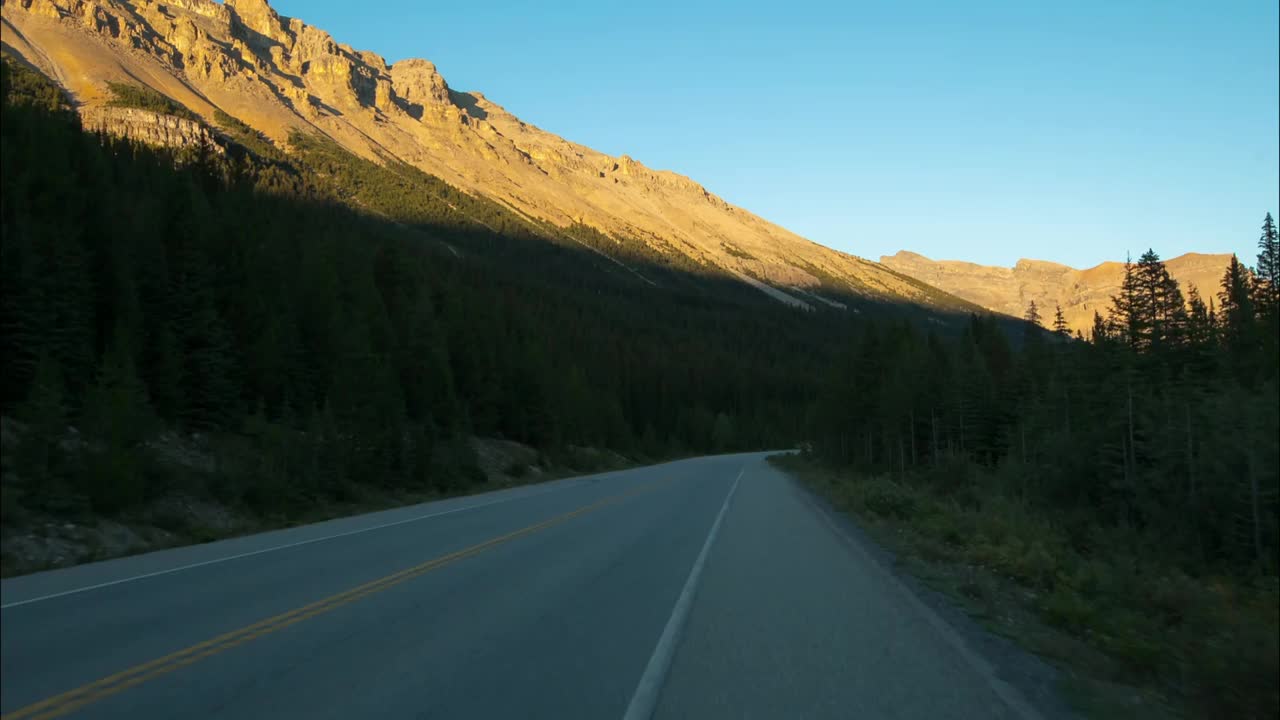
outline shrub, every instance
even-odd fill
[[[1059,553],[1050,552],[1045,543],[1037,539],[1026,546],[1022,554],[1017,559],[1014,569],[1014,577],[1024,584],[1034,588],[1045,589],[1052,588],[1061,565],[1066,559]]]
[[[906,520],[916,517],[921,512],[921,502],[916,493],[910,487],[882,478],[866,481],[861,488],[861,503],[866,509],[879,517]]]
[[[1060,586],[1040,599],[1038,607],[1041,614],[1049,623],[1069,632],[1082,634],[1092,629],[1095,623],[1095,608],[1093,603],[1087,600],[1078,591],[1070,587]]]
[[[131,448],[105,447],[86,453],[84,471],[80,479],[80,487],[88,497],[93,510],[110,516],[135,506],[144,498],[145,480],[137,452]]]
[[[969,508],[978,506],[978,495],[974,492],[975,478],[973,465],[957,456],[948,456],[936,466],[930,467],[922,471],[916,476],[923,485],[943,496],[952,499],[962,507]]]
[[[1140,615],[1133,611],[1113,608],[1103,618],[1104,627],[1095,635],[1099,648],[1119,663],[1126,680],[1143,682],[1158,678],[1161,667],[1167,660],[1167,639]]]
[[[1182,689],[1190,705],[1203,717],[1280,718],[1280,686],[1275,682],[1280,673],[1280,620],[1276,616],[1277,592],[1273,579],[1270,587],[1239,592],[1218,584],[1202,589],[1196,614],[1188,617],[1188,627],[1180,634],[1178,660]]]
[[[915,537],[912,545],[918,556],[929,562],[949,561],[956,559],[956,550],[925,535]]]
[[[952,548],[966,548],[974,539],[974,534],[968,517],[957,509],[950,512],[943,512],[932,515],[920,525],[920,531]]]

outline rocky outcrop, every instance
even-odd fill
[[[428,61],[419,59],[407,59],[396,63],[390,67],[391,88],[395,95],[405,102],[406,111],[420,120],[425,108],[453,107],[448,86],[444,79],[438,72],[434,64]]]
[[[182,148],[205,148],[210,152],[221,154],[225,151],[216,141],[213,135],[205,125],[192,120],[135,108],[104,106],[97,106],[81,109],[81,118],[85,128],[92,131],[101,131],[153,145]]]
[[[1106,316],[1111,304],[1111,297],[1119,292],[1124,273],[1124,263],[1108,262],[1084,270],[1046,261],[1021,259],[1012,268],[989,266],[957,261],[936,261],[912,252],[901,251],[892,256],[883,256],[880,260],[886,266],[994,311],[1021,317],[1031,301],[1035,301],[1046,324],[1051,324],[1055,307],[1059,305],[1070,328],[1088,333],[1096,310]],[[1189,253],[1166,261],[1166,267],[1183,288],[1184,296],[1193,285],[1207,298],[1213,295],[1231,256],[1227,254],[1207,254]]]

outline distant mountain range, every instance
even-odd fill
[[[917,305],[934,309],[969,310],[973,307],[877,263],[821,246],[722,200],[691,179],[671,172],[650,169],[631,157],[606,155],[529,125],[479,93],[453,90],[429,60],[408,59],[389,65],[377,54],[355,49],[299,19],[281,16],[264,0],[12,0],[3,4],[3,49],[54,79],[70,93],[87,126],[166,145],[198,144],[248,125],[277,149],[289,151],[298,133],[332,141],[356,156],[382,164],[406,163],[473,195],[495,201],[541,229],[550,228],[579,243],[572,228],[587,227],[646,256],[670,259],[703,272],[737,278],[779,301],[796,306],[845,308],[835,295]],[[111,85],[132,85],[160,93],[175,103],[171,111],[119,106]],[[591,245],[593,252],[612,255],[608,246]]]
[[[1124,273],[1124,263],[1107,262],[1082,270],[1056,263],[1027,259],[1019,260],[1013,268],[981,265],[962,261],[934,260],[905,250],[893,255],[880,257],[880,262],[886,266],[993,311],[1016,316],[1023,316],[1030,302],[1035,301],[1047,326],[1052,323],[1055,306],[1060,306],[1070,327],[1088,332],[1095,310],[1106,316],[1113,295],[1118,293]],[[1169,272],[1180,283],[1185,296],[1190,286],[1195,286],[1207,300],[1215,295],[1231,255],[1189,253],[1166,261]]]

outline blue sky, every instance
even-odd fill
[[[1237,252],[1252,265],[1262,216],[1280,203],[1279,20],[1276,0],[1012,2],[909,0],[865,2],[648,0],[433,2],[401,0],[273,0],[273,7],[332,32],[337,39],[395,60],[420,56],[435,62],[452,88],[480,91],[529,123],[611,154],[628,154],[647,165],[686,174],[728,200],[825,245],[873,259],[906,248],[937,258],[1004,264],[1029,256],[1083,267],[1153,247],[1166,258],[1187,252]]]

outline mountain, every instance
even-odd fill
[[[389,64],[380,56],[342,44],[324,30],[279,14],[264,0],[15,0],[3,4],[3,49],[55,79],[71,94],[86,126],[162,144],[207,145],[205,133],[228,134],[246,125],[279,150],[294,151],[298,138],[320,138],[377,165],[407,164],[473,196],[487,198],[534,224],[618,260],[614,248],[746,282],[777,300],[796,306],[848,306],[831,295],[969,310],[968,305],[876,263],[818,245],[722,200],[688,177],[649,168],[626,155],[613,158],[523,122],[483,95],[452,89],[429,60],[409,59]],[[172,102],[173,110],[121,106],[119,91],[131,87],[157,93]],[[603,235],[603,244],[581,238],[579,228]]]
[[[1106,316],[1112,296],[1119,292],[1124,273],[1124,263],[1106,262],[1084,270],[1041,260],[1021,259],[1011,268],[981,265],[962,261],[937,261],[912,252],[901,251],[894,255],[881,257],[880,262],[886,266],[996,312],[1022,317],[1031,301],[1035,301],[1046,324],[1051,323],[1055,305],[1060,305],[1068,325],[1074,330],[1089,331],[1095,310]],[[1215,296],[1231,255],[1189,253],[1166,261],[1166,268],[1182,287],[1184,294],[1194,285],[1206,298]]]

